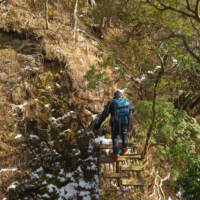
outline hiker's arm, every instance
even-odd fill
[[[108,103],[105,107],[98,121],[98,125],[99,123],[101,125],[106,118],[107,118],[110,113],[111,108],[110,107],[111,102],[108,102]]]
[[[135,111],[134,107],[132,106],[130,102],[129,103],[129,111],[132,113],[136,112]]]

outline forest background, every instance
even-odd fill
[[[70,159],[74,156],[73,150],[75,144],[82,144],[82,137],[76,133],[85,127],[85,132],[93,127],[94,122],[87,110],[96,114],[100,112],[103,103],[111,98],[115,88],[126,89],[126,97],[135,105],[134,126],[132,133],[138,139],[142,141],[140,150],[145,168],[144,176],[148,181],[148,185],[145,190],[147,196],[157,199],[162,198],[167,200],[169,196],[173,199],[198,199],[200,195],[199,171],[200,167],[199,153],[200,129],[200,57],[199,53],[200,1],[196,0],[94,0],[60,0],[56,1],[50,0],[43,1],[37,0],[18,1],[0,0],[0,7],[1,12],[0,23],[1,35],[8,33],[11,37],[5,42],[5,36],[0,42],[1,49],[0,86],[1,159],[6,168],[16,166],[24,173],[18,174],[2,175],[1,195],[12,199],[14,194],[22,198],[25,193],[23,189],[19,192],[8,189],[9,184],[14,181],[25,180],[30,174],[27,168],[35,167],[42,159],[50,160],[55,159],[64,166],[67,172],[78,166],[78,159],[66,162],[64,157],[55,156],[54,148],[59,153]],[[38,146],[37,141],[30,141],[27,136],[32,130],[43,142]],[[71,109],[70,119],[63,117],[66,109]],[[49,149],[49,153],[40,154],[42,146]],[[103,134],[108,130],[108,123],[99,131]],[[22,52],[34,55],[33,57],[23,58]],[[21,146],[22,142],[28,145],[27,153]],[[13,42],[13,37],[21,40],[18,45]],[[55,67],[49,67],[48,63],[57,63]],[[15,137],[21,134],[22,139],[16,141]],[[29,63],[31,68],[22,68]],[[56,124],[60,119],[62,126]],[[34,158],[39,156],[35,164]],[[69,179],[64,184],[70,183]],[[62,143],[58,142],[62,139]]]

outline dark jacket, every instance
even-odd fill
[[[108,102],[103,111],[98,121],[98,125],[99,124],[101,125],[106,118],[107,118],[110,113],[111,113],[111,118],[110,123],[111,127],[113,125],[112,120],[114,116],[114,105],[113,100],[112,100]],[[133,114],[135,110],[134,109],[130,102],[129,103],[129,110],[131,119],[130,119],[131,121],[131,125],[132,123],[132,112]],[[112,99],[121,99],[119,98],[123,99],[123,97],[115,97]]]

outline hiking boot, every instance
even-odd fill
[[[115,155],[113,152],[111,155],[114,160],[117,161],[119,159],[119,155]]]
[[[124,154],[128,151],[128,150],[127,146],[126,148],[122,148],[121,150],[123,155]]]

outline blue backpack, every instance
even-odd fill
[[[116,127],[121,127],[121,125],[129,125],[130,121],[129,110],[129,102],[128,100],[124,98],[125,99],[117,99],[113,100],[115,112],[114,110],[114,123]]]

